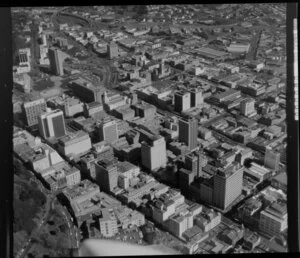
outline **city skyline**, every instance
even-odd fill
[[[13,72],[14,83],[13,94],[14,122],[13,141],[15,176],[15,189],[14,256],[18,258],[50,256],[75,256],[86,239],[118,240],[144,247],[160,244],[182,254],[254,253],[287,252],[287,180],[286,155],[287,143],[286,98],[286,4],[268,4],[173,5],[58,7],[12,8],[14,49]]]

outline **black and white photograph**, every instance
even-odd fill
[[[289,253],[289,215],[288,179],[299,172],[299,167],[290,168],[288,162],[288,118],[287,105],[291,99],[287,92],[295,86],[288,82],[288,67],[293,67],[298,59],[294,56],[292,65],[288,65],[287,54],[298,46],[287,48],[289,24],[294,25],[294,39],[297,35],[295,22],[287,22],[287,3],[248,3],[132,5],[102,5],[95,6],[26,6],[10,8],[11,25],[12,105],[12,190],[12,258],[43,258],[56,257],[215,254]],[[299,192],[294,206],[299,208]],[[298,110],[292,118],[298,121]]]

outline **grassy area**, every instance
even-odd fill
[[[46,202],[46,197],[37,187],[37,185],[34,181],[30,180],[33,176],[23,165],[18,159],[14,159],[14,199],[13,203],[14,213],[13,229],[14,235],[14,252],[18,251],[23,247],[24,243],[28,241],[29,236],[33,230],[37,227],[35,220],[40,217],[44,210],[44,206]]]
[[[14,189],[14,205],[13,203],[14,211],[14,232],[25,230],[29,235],[36,226],[36,224],[34,220],[42,210],[43,207],[46,201],[46,197],[41,191],[37,189],[37,187],[34,182],[29,183],[17,176],[15,176]]]

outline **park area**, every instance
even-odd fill
[[[32,180],[33,176],[23,165],[20,161],[14,158],[14,198],[13,202],[14,216],[13,226],[14,238],[14,252],[18,252],[24,245],[28,240],[33,231],[38,227],[38,224],[45,212],[45,205],[47,201],[47,197],[37,188],[37,183]]]
[[[68,228],[65,221],[63,217],[59,212],[54,209],[51,209],[47,220],[43,225],[39,231],[33,237],[32,245],[28,252],[28,257],[36,258],[53,257],[59,257],[68,256],[72,255],[72,250],[68,247],[70,247],[70,240],[68,234]]]

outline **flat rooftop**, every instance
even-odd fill
[[[210,48],[204,47],[200,48],[199,48],[195,51],[198,52],[209,55],[217,57],[222,57],[226,55],[228,55],[228,53],[221,51],[215,50]]]

